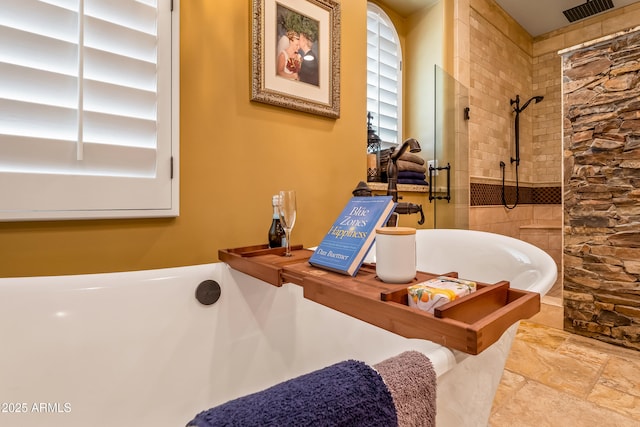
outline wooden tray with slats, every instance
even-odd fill
[[[311,266],[308,261],[313,252],[300,246],[292,247],[292,257],[284,257],[284,248],[269,249],[266,244],[240,248],[219,250],[219,259],[237,270],[276,286],[286,283],[292,283],[302,286],[305,298],[405,337],[429,340],[473,355],[478,354],[497,341],[506,330],[517,321],[531,317],[540,311],[540,297],[538,293],[511,288],[507,281],[490,284],[477,282],[477,291],[436,308],[432,314],[407,305],[407,286],[443,275],[458,277],[456,272],[438,273],[418,272],[416,278],[409,284],[394,284],[384,283],[376,277],[374,264],[364,264],[354,278]]]

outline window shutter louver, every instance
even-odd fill
[[[22,0],[4,3],[0,24],[0,220],[159,216],[175,216],[178,211],[178,185],[171,180],[171,159],[177,152],[175,108],[177,104],[172,105],[172,85],[176,78],[172,70],[172,25],[178,25],[171,15],[171,0]]]
[[[367,110],[373,114],[372,125],[383,142],[398,143],[401,137],[401,56],[399,41],[391,22],[386,15],[376,6],[369,2],[367,18]]]

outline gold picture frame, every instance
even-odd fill
[[[252,17],[252,73],[251,100],[328,117],[335,118],[340,117],[340,4],[333,0],[253,0]]]

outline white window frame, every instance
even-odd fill
[[[158,58],[157,73],[157,110],[155,124],[155,160],[151,156],[149,176],[127,175],[111,169],[91,173],[41,170],[33,157],[24,149],[19,153],[22,166],[26,163],[29,167],[12,170],[11,160],[5,160],[5,167],[0,169],[0,221],[60,220],[75,219],[131,218],[148,217],[174,217],[179,215],[179,71],[180,63],[179,16],[180,0],[158,0],[158,41],[156,48]],[[0,146],[0,155],[11,156],[15,152],[8,148],[3,152]],[[84,158],[78,153],[77,159],[80,164]],[[108,150],[108,143],[106,148],[99,146],[99,150]],[[117,133],[118,128],[113,127],[113,133]],[[84,104],[80,100],[79,109]],[[40,140],[35,142],[45,146]]]
[[[382,117],[380,100],[381,94],[380,62],[376,62],[377,70],[371,70],[371,63],[369,55],[370,48],[374,45],[379,47],[379,31],[372,34],[369,30],[369,25],[367,25],[367,48],[368,52],[367,59],[367,110],[372,113],[373,117],[372,124],[373,128],[381,139],[384,145],[398,144],[402,139],[402,125],[403,121],[402,108],[403,103],[402,64],[402,49],[399,37],[396,28],[391,20],[384,10],[374,3],[367,2],[367,22],[372,15],[376,17],[378,22],[386,27],[392,32],[394,40],[392,41],[395,45],[397,49],[397,61],[395,64],[395,74],[397,87],[396,100],[396,107],[395,130],[381,123]],[[373,43],[369,42],[372,36],[378,39]],[[385,120],[390,120],[391,116],[387,116]],[[376,57],[379,58],[379,52]]]

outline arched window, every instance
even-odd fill
[[[383,142],[394,143],[400,142],[402,135],[402,54],[398,34],[392,22],[386,13],[378,6],[370,2],[367,5],[367,109],[373,116],[372,126]]]

